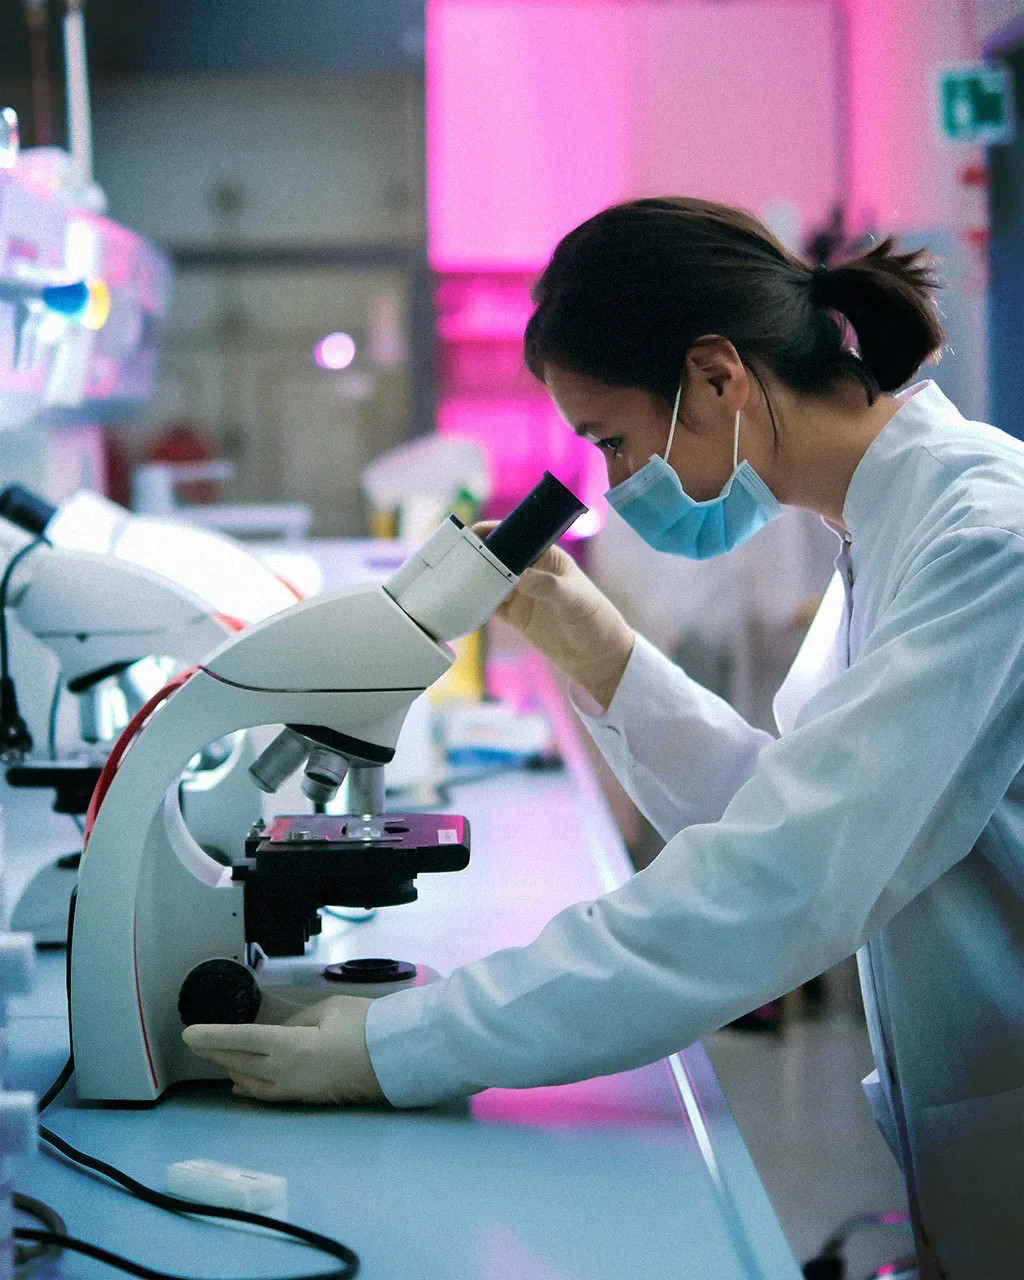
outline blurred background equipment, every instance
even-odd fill
[[[166,257],[147,241],[97,213],[104,203],[98,188],[83,176],[68,156],[53,147],[14,151],[12,162],[0,168],[0,241],[4,250],[0,275],[0,300],[5,304],[0,319],[0,427],[10,430],[26,426],[42,414],[54,421],[72,421],[127,413],[149,398],[155,377],[158,342],[169,293],[169,271]]]
[[[0,757],[7,763],[6,780],[11,787],[54,791],[53,809],[77,822],[85,815],[102,767],[121,732],[168,680],[242,629],[294,604],[299,596],[262,563],[233,542],[201,530],[132,515],[98,495],[82,492],[58,509],[16,484],[0,491],[0,545],[10,558],[0,588],[0,656],[2,663],[0,710]],[[238,827],[260,817],[261,802],[245,771],[255,754],[250,732],[239,732],[205,745],[188,763],[180,781],[183,812],[195,838],[210,855],[227,858]],[[76,881],[77,859],[72,852],[43,867],[13,905],[12,925],[35,936],[38,944],[61,945],[65,940],[70,896]],[[51,692],[20,682],[29,718],[38,722],[46,705],[46,738],[33,755],[33,737],[19,709],[16,691],[17,668],[9,661],[8,626],[15,622],[49,652],[59,665]],[[70,695],[78,711],[73,729],[60,714],[63,696]]]
[[[371,532],[383,537],[398,537],[414,543],[423,541],[450,511],[454,511],[465,524],[477,519],[491,496],[492,473],[487,454],[482,445],[470,440],[431,434],[381,454],[363,469],[361,480],[368,499]]]

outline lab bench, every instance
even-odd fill
[[[518,1091],[496,1089],[448,1106],[409,1112],[270,1106],[236,1097],[223,1087],[172,1093],[151,1108],[76,1104],[73,1082],[46,1114],[46,1123],[68,1141],[161,1188],[168,1163],[200,1157],[286,1176],[292,1221],[340,1239],[360,1254],[364,1280],[643,1280],[683,1277],[705,1280],[798,1280],[800,1273],[703,1050],[698,1044],[664,1062],[583,1083]],[[472,822],[472,862],[463,873],[420,877],[417,903],[385,909],[358,925],[328,918],[317,949],[325,964],[360,956],[387,955],[428,964],[442,973],[498,948],[528,943],[559,908],[612,889],[630,874],[627,856],[564,705],[548,686],[543,695],[567,767],[561,772],[499,774],[453,789],[451,806]],[[325,1270],[321,1256],[259,1232],[166,1214],[40,1153],[23,1162],[16,1188],[57,1208],[73,1234],[177,1275],[276,1276]],[[56,1077],[67,1055],[63,954],[40,954],[34,993],[11,1003],[11,1087],[41,1091]],[[68,853],[76,833],[68,821],[46,812],[42,796],[6,793],[7,857],[14,887],[23,882],[45,851]],[[66,1253],[55,1274],[84,1279],[113,1273],[89,1259]]]

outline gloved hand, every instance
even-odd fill
[[[341,995],[307,1006],[283,1025],[239,1024],[195,1024],[182,1031],[183,1040],[193,1053],[222,1067],[232,1077],[235,1093],[262,1100],[349,1105],[379,1104],[387,1101],[374,1073],[365,1041],[365,1021],[370,999]]]
[[[610,704],[632,652],[635,634],[615,606],[557,544],[542,555],[534,565],[524,571],[514,592],[496,609],[496,614],[515,628],[549,660],[579,684],[606,710]],[[474,526],[474,532],[484,538],[498,522],[482,522]]]

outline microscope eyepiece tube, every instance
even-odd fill
[[[385,592],[432,637],[447,642],[481,627],[515,587],[519,574],[548,549],[587,508],[548,471],[542,480],[484,541],[451,515],[414,554],[383,584]]]
[[[312,747],[312,743],[286,726],[249,767],[249,772],[257,786],[264,792],[272,794],[304,763]]]
[[[57,513],[57,507],[24,486],[14,483],[0,491],[0,516],[33,535],[38,536],[43,534],[50,520]]]
[[[545,471],[543,478],[484,540],[486,548],[516,576],[536,561],[588,508],[550,472]]]

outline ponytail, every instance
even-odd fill
[[[923,251],[904,254],[895,253],[893,238],[887,238],[863,255],[825,271],[817,270],[812,280],[812,301],[818,306],[833,310],[848,320],[856,335],[860,364],[877,390],[890,393],[905,384],[928,358],[941,348],[944,338],[933,296],[938,285],[934,261]]]

